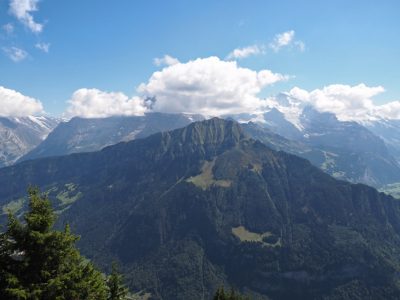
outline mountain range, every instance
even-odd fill
[[[196,115],[174,114],[149,113],[143,116],[123,116],[103,118],[91,118],[91,119],[75,117],[68,121],[60,123],[49,135],[43,142],[20,158],[19,161],[33,159],[50,156],[55,156],[81,152],[97,151],[107,146],[119,143],[119,142],[132,140],[138,138],[146,137],[157,132],[166,131],[185,126],[194,121],[203,119],[203,117]]]
[[[11,209],[18,214],[26,207],[25,190],[27,185],[35,184],[48,193],[59,214],[59,226],[69,222],[72,230],[81,235],[80,248],[89,259],[104,267],[114,260],[121,264],[131,290],[150,292],[152,299],[210,299],[217,287],[223,284],[233,286],[257,299],[400,299],[400,258],[400,202],[365,185],[350,183],[332,178],[306,160],[284,152],[272,150],[260,141],[250,138],[237,122],[218,119],[192,123],[186,127],[107,147],[100,151],[26,161],[0,170],[0,204],[4,210]]]
[[[397,131],[400,138],[400,126],[397,130],[382,130],[376,122],[373,128],[370,122],[368,128],[356,122],[347,122],[339,121],[332,113],[321,113],[310,107],[295,110],[299,115],[285,113],[285,107],[274,108],[263,114],[263,121],[257,120],[246,124],[245,119],[252,120],[252,115],[235,115],[230,117],[241,121],[247,134],[262,141],[274,149],[292,153],[307,159],[327,173],[339,179],[367,184],[376,187],[380,187],[400,182],[400,167],[395,150],[397,141],[395,136]],[[114,117],[95,119],[74,118],[67,122],[60,123],[48,136],[44,141],[18,159],[18,162],[42,157],[62,155],[81,152],[97,151],[107,146],[121,142],[146,137],[156,132],[174,129],[185,126],[194,121],[205,119],[199,115],[149,113],[143,116],[121,117]]]
[[[357,122],[339,121],[333,113],[323,113],[319,112],[312,107],[306,106],[299,115],[296,124],[296,126],[288,120],[283,113],[275,108],[264,114],[266,122],[258,124],[284,137],[300,143],[307,146],[309,150],[303,150],[295,152],[289,151],[310,160],[315,165],[336,178],[354,182],[364,183],[372,186],[379,187],[383,185],[400,181],[400,169],[399,164],[392,152],[390,151],[381,137]],[[281,149],[287,151],[289,149]]]

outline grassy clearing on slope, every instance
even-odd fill
[[[281,239],[274,236],[274,234],[270,232],[265,232],[261,234],[253,232],[248,231],[244,226],[240,226],[232,228],[232,232],[235,236],[239,238],[241,242],[257,242],[262,243],[263,246],[267,246],[272,247],[281,246]]]
[[[9,213],[15,214],[22,209],[26,200],[24,197],[23,197],[16,200],[10,202],[2,207],[2,214],[5,215]]]
[[[228,180],[217,180],[214,178],[213,171],[212,171],[215,164],[215,159],[210,162],[206,161],[202,167],[202,172],[198,175],[187,179],[187,182],[190,182],[199,187],[205,190],[212,186],[213,185],[227,188],[230,187],[232,182]]]
[[[81,198],[83,194],[81,192],[77,191],[77,187],[74,183],[69,183],[64,185],[65,189],[56,195],[56,199],[60,201],[63,206],[69,205],[75,202]]]

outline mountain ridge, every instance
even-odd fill
[[[361,294],[364,299],[396,299],[400,294],[399,283],[396,275],[400,270],[400,259],[395,255],[400,249],[400,203],[368,186],[336,180],[313,166],[307,160],[282,152],[271,150],[259,141],[249,138],[236,122],[217,119],[211,119],[169,132],[158,133],[145,138],[106,147],[102,151],[28,161],[0,170],[0,205],[19,198],[23,188],[11,184],[11,178],[22,186],[29,182],[38,185],[47,192],[60,213],[59,226],[67,222],[82,238],[79,245],[83,253],[101,266],[105,266],[112,260],[120,261],[131,288],[150,292],[154,299],[186,299],[211,298],[214,290],[221,284],[232,285],[260,299],[351,299]]]
[[[56,156],[79,152],[88,152],[101,150],[103,147],[115,144],[122,141],[128,141],[137,138],[146,137],[156,132],[170,130],[188,125],[191,121],[202,119],[197,115],[149,113],[144,116],[118,116],[106,118],[95,118],[89,119],[76,117],[66,122],[62,123],[51,132],[46,140],[45,140],[34,149],[18,160],[21,161],[49,156]]]
[[[332,113],[321,113],[306,105],[303,109],[296,108],[297,117],[291,112],[280,112],[281,107],[274,108],[264,114],[265,123],[256,122],[247,126],[247,133],[251,134],[276,149],[281,150],[304,157],[323,170],[339,179],[363,183],[377,187],[400,182],[400,165],[393,154],[393,143],[387,148],[384,141],[364,127],[354,122],[340,122]],[[22,161],[47,156],[57,156],[71,153],[97,151],[104,147],[124,141],[147,137],[153,133],[183,127],[196,120],[201,120],[202,116],[177,114],[149,113],[144,116],[136,117],[115,117],[96,119],[73,118],[69,122],[60,124],[42,143],[18,160]],[[244,121],[247,117],[251,119],[251,115],[243,115],[231,116],[233,119],[238,118]],[[283,101],[281,105],[290,105],[290,101]],[[254,124],[266,129],[256,129]],[[287,120],[287,114],[291,115],[291,121]]]

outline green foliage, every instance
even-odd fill
[[[71,233],[68,224],[63,232],[53,230],[55,215],[47,198],[41,198],[38,188],[29,188],[29,211],[24,215],[25,223],[22,223],[10,213],[7,231],[0,235],[0,289],[0,299],[47,299],[68,300],[72,299],[99,300],[106,299],[107,295],[106,286],[101,273],[95,269],[91,263],[84,260],[74,245],[79,238]]]
[[[122,300],[127,299],[128,291],[128,289],[124,286],[123,281],[123,277],[118,271],[117,267],[115,263],[113,263],[112,267],[112,271],[110,275],[107,280],[107,285],[109,292],[108,300]]]
[[[250,298],[248,297],[246,297],[237,292],[233,289],[230,290],[230,292],[225,292],[224,287],[220,287],[216,292],[213,298],[213,300],[250,300]]]

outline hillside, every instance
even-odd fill
[[[400,202],[369,187],[336,180],[301,158],[282,152],[273,151],[260,142],[247,137],[238,123],[217,119],[192,123],[187,127],[108,147],[99,152],[75,154],[29,161],[0,170],[0,204],[21,212],[24,206],[25,187],[29,184],[35,184],[48,191],[60,215],[60,225],[69,221],[73,230],[81,235],[80,248],[85,255],[103,267],[115,259],[122,263],[131,289],[148,291],[154,299],[209,299],[220,284],[230,285],[261,299],[398,299],[400,295],[400,284],[398,276],[400,269]]]

